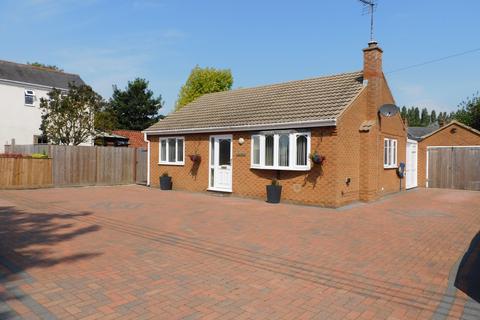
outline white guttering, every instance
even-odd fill
[[[0,83],[5,83],[3,84],[11,85],[13,84],[17,86],[28,87],[30,87],[40,89],[46,89],[50,90],[55,87],[42,85],[24,82],[11,80],[5,79],[1,79],[0,77]],[[63,91],[68,91],[68,89],[64,88],[56,87],[54,88],[56,88]]]
[[[236,126],[225,127],[197,128],[180,129],[162,130],[154,130],[142,131],[146,136],[147,134],[151,135],[160,134],[160,135],[167,134],[187,134],[200,133],[223,132],[253,131],[256,130],[279,129],[305,128],[316,127],[336,126],[337,122],[336,119],[324,119],[326,120],[305,121],[282,123],[250,125]]]
[[[150,142],[147,138],[147,134],[145,132],[144,135],[144,141],[147,142],[147,186],[150,186]]]

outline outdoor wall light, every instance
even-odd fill
[[[240,137],[242,138],[239,138],[238,143],[241,145],[243,145],[245,141],[244,138]]]

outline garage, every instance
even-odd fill
[[[427,187],[436,188],[445,188],[480,191],[480,146],[431,146],[427,148]]]
[[[480,131],[454,120],[447,124],[440,123],[436,123],[427,127],[408,127],[408,142],[417,141],[417,179],[416,183],[419,187],[442,188],[470,190],[480,190]],[[414,161],[413,152],[413,144],[407,145],[407,158],[406,165],[408,168],[408,163]],[[409,182],[406,180],[406,187],[409,188]],[[408,180],[408,173],[405,178]]]

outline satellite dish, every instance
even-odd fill
[[[382,116],[389,117],[395,116],[399,111],[399,109],[396,105],[392,104],[385,104],[379,108],[379,112]]]

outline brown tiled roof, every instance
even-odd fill
[[[280,124],[292,124],[291,127],[295,127],[294,123],[305,123],[319,121],[335,120],[363,88],[363,74],[362,71],[289,82],[258,87],[232,90],[204,95],[181,109],[172,113],[152,126],[145,130],[165,134],[185,131],[194,132],[208,131],[214,129],[237,130],[243,128],[269,126]]]
[[[129,142],[129,147],[142,148],[146,148],[147,144],[144,140],[144,136],[142,132],[141,131],[129,130],[115,130],[111,132],[113,133],[122,136],[123,136],[129,139],[128,144]]]

